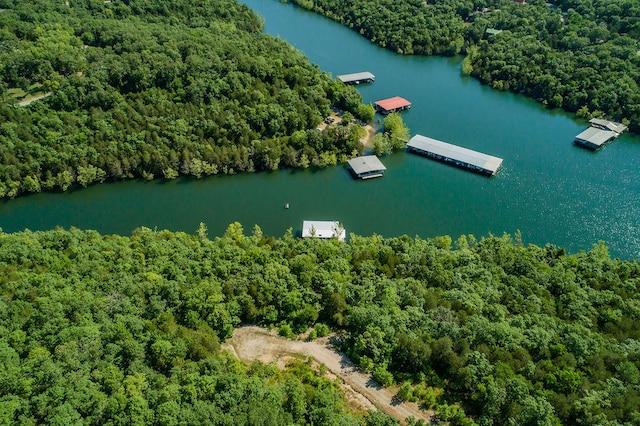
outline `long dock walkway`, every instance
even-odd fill
[[[410,139],[406,149],[452,165],[470,170],[481,174],[490,176],[495,175],[502,164],[503,159],[444,142],[421,135],[416,135]]]

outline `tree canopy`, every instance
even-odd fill
[[[0,420],[10,424],[61,423],[129,424],[133,423],[300,424],[360,424],[380,419],[343,413],[338,389],[300,364],[282,373],[257,364],[246,368],[219,350],[219,344],[242,322],[280,327],[282,334],[299,333],[313,326],[324,335],[328,326],[340,332],[343,350],[382,384],[400,383],[399,398],[419,401],[451,424],[636,424],[640,418],[640,300],[640,263],[612,259],[603,243],[588,251],[570,255],[555,246],[524,246],[518,238],[461,236],[455,243],[446,236],[431,239],[350,235],[349,243],[295,238],[291,231],[279,239],[265,236],[257,226],[249,235],[235,222],[222,237],[207,238],[205,225],[194,235],[138,228],[129,238],[74,229],[0,234]]]

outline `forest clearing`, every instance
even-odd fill
[[[250,362],[258,360],[266,364],[276,363],[279,368],[284,368],[289,360],[301,357],[310,357],[319,364],[326,366],[329,372],[341,379],[342,383],[341,387],[348,402],[357,408],[367,410],[373,410],[378,408],[402,422],[409,417],[429,421],[433,412],[421,410],[416,403],[400,402],[391,389],[382,387],[368,374],[364,374],[345,354],[337,351],[331,345],[331,337],[326,337],[311,341],[291,340],[278,336],[276,331],[254,326],[247,326],[234,329],[233,336],[223,348],[231,351],[240,359]]]

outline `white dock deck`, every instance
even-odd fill
[[[302,236],[304,238],[317,238],[328,239],[335,238],[340,241],[344,241],[346,236],[346,230],[342,227],[338,221],[303,221]]]

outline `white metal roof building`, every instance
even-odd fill
[[[575,143],[590,149],[595,150],[599,148],[603,145],[615,139],[623,132],[627,129],[627,126],[612,121],[593,118],[590,120],[591,126],[576,136],[574,140]]]
[[[607,120],[600,119],[596,118],[591,118],[590,123],[594,126],[598,126],[615,132],[619,134],[623,133],[628,127],[623,124]]]
[[[348,160],[348,163],[354,174],[361,179],[366,179],[383,176],[384,172],[386,168],[380,160],[374,155],[370,155],[368,156],[364,156],[358,157]]]
[[[589,127],[575,137],[575,143],[582,145],[588,148],[596,149],[600,147],[606,143],[616,138],[619,135],[610,130],[601,129],[597,127]]]
[[[495,175],[503,162],[503,159],[485,154],[462,147],[444,142],[420,135],[416,135],[410,139],[407,145],[408,150],[417,152],[438,160],[474,171],[486,175]]]
[[[338,221],[303,221],[302,236],[304,238],[321,238],[326,239],[335,238],[340,241],[344,241],[346,236],[346,230],[342,227]]]
[[[356,73],[341,75],[337,76],[337,78],[346,84],[359,84],[365,82],[371,82],[375,81],[375,77],[372,73],[368,72],[360,72]]]

